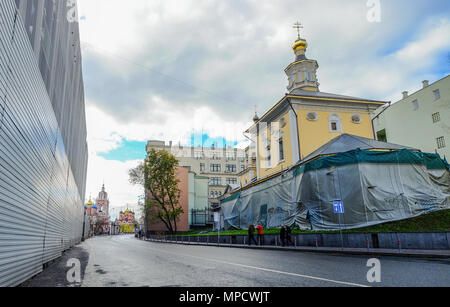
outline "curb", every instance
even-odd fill
[[[179,242],[148,239],[144,239],[144,241],[165,244],[189,245],[196,246],[208,246],[212,247],[235,248],[245,249],[262,250],[292,251],[297,252],[323,253],[336,254],[366,255],[404,257],[425,258],[446,259],[450,259],[450,254],[440,253],[428,253],[433,251],[431,250],[425,250],[417,252],[409,251],[405,249],[401,250],[362,250],[364,249],[358,250],[353,249],[329,248],[319,247],[315,248],[303,247],[286,247],[264,246],[255,246],[224,244],[211,243],[211,244],[192,242]]]

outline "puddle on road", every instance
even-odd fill
[[[102,269],[98,269],[97,268],[96,273],[104,275],[108,273]]]

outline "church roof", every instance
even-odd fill
[[[328,142],[306,157],[300,162],[303,163],[319,156],[334,154],[345,152],[357,149],[366,150],[372,149],[385,150],[397,150],[408,149],[416,151],[420,150],[400,145],[389,143],[379,141],[358,136],[347,134],[343,134]]]
[[[360,101],[379,102],[386,103],[388,102],[367,99],[349,96],[330,93],[322,92],[308,91],[299,89],[299,90],[294,91],[288,95],[299,96],[306,96],[315,98],[336,99],[355,100]]]

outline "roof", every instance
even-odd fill
[[[329,93],[323,92],[308,91],[299,89],[299,90],[294,91],[288,95],[301,96],[307,96],[317,98],[338,99],[352,100],[363,101],[376,102],[380,103],[381,102],[386,103],[388,102],[367,99],[355,97],[343,95]]]
[[[290,98],[297,98],[295,97],[301,98],[323,100],[328,100],[326,99],[335,100],[340,100],[346,102],[346,101],[351,102],[372,104],[381,105],[379,106],[389,103],[385,101],[373,100],[355,97],[343,95],[321,92],[302,90],[300,89],[287,94],[261,117],[260,117],[259,121],[255,123],[249,128],[245,132],[247,133],[257,124],[262,121],[270,114],[275,110],[280,107],[284,104],[285,106],[287,101],[288,103]]]
[[[416,151],[420,150],[405,146],[389,143],[379,141],[358,136],[347,134],[343,134],[328,142],[306,157],[300,162],[303,163],[316,157],[324,155],[336,154],[337,153],[346,152],[357,149],[366,150],[372,149],[387,150],[397,150],[408,149]]]

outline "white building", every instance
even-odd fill
[[[179,166],[189,168],[189,171],[201,176],[209,178],[209,206],[216,207],[219,203],[219,197],[223,195],[228,185],[239,184],[239,173],[246,169],[245,153],[243,149],[229,148],[220,148],[180,146],[172,146],[172,143],[167,144],[163,141],[148,140],[146,151],[149,153],[152,149],[161,150],[165,150],[174,155],[179,161]]]
[[[407,146],[420,149],[424,152],[434,153],[436,152],[450,160],[450,74],[432,84],[429,84],[428,80],[423,81],[422,89],[410,95],[405,91],[403,94],[403,99],[395,103],[383,106],[376,110],[372,116],[373,126],[378,140]]]

